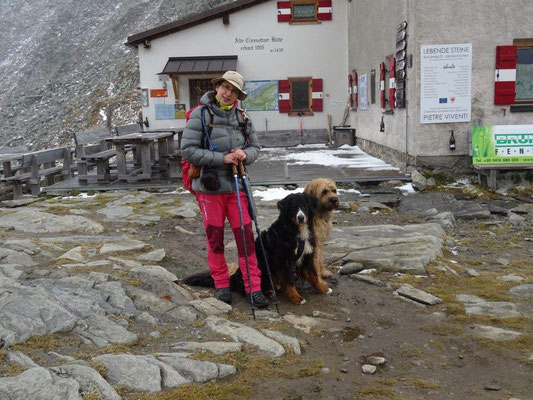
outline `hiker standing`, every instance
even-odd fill
[[[256,258],[251,219],[249,213],[247,199],[243,189],[239,190],[242,209],[248,261],[246,259],[235,187],[232,178],[231,166],[241,162],[248,166],[256,160],[259,152],[259,144],[252,123],[237,106],[237,100],[243,100],[248,96],[243,90],[244,78],[235,71],[228,71],[222,76],[212,80],[215,89],[204,94],[200,101],[201,105],[192,112],[184,130],[181,147],[183,158],[190,164],[201,168],[200,176],[192,178],[192,188],[195,192],[202,213],[207,242],[207,258],[211,275],[215,284],[215,298],[231,305],[230,277],[224,254],[224,224],[227,217],[235,238],[238,252],[238,263],[242,273],[248,302],[251,294],[255,307],[266,307],[268,303],[260,288],[261,284],[260,272]],[[250,272],[251,289],[249,286],[246,261]]]

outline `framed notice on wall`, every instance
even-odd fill
[[[359,109],[362,110],[367,110],[368,108],[368,97],[367,92],[368,94],[367,81],[367,74],[363,74],[358,76],[358,83]]]
[[[471,116],[472,48],[472,44],[447,44],[445,45],[431,45],[421,46],[421,62],[420,123],[426,124],[441,123],[470,122]]]

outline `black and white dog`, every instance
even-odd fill
[[[271,294],[272,290],[265,261],[265,257],[271,272],[274,285],[281,288],[291,302],[295,304],[304,304],[305,302],[294,286],[297,278],[305,278],[322,294],[328,293],[328,287],[320,283],[313,264],[314,247],[313,230],[313,214],[319,202],[315,197],[302,193],[288,195],[278,202],[279,215],[276,221],[265,231],[261,232],[261,236],[264,252],[258,236],[255,242],[256,254],[261,274],[261,289],[267,295]],[[194,274],[184,279],[183,283],[194,286],[202,286],[213,287],[214,283],[208,272]],[[239,268],[231,278],[231,289],[244,293],[244,285],[242,273]]]
[[[255,242],[258,262],[262,273],[261,279],[263,292],[267,293],[272,290],[268,277],[265,262],[265,256],[269,266],[275,286],[279,286],[293,304],[302,304],[306,302],[297,291],[295,287],[295,279],[300,278],[306,278],[320,293],[327,293],[328,287],[321,287],[317,277],[313,263],[314,243],[312,223],[314,213],[319,201],[314,197],[303,193],[291,194],[278,202],[279,215],[277,220],[265,231],[260,234],[264,248],[264,254],[258,237]]]

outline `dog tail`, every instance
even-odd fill
[[[215,287],[213,278],[209,272],[205,271],[187,277],[182,280],[181,283],[191,286],[195,286],[213,288]],[[230,286],[231,290],[239,292],[243,295],[245,294],[243,277],[240,269],[238,269],[232,273],[230,277]]]
[[[211,272],[206,271],[205,272],[201,272],[187,277],[182,280],[182,283],[192,286],[210,287],[210,288],[214,287],[214,281],[210,273]]]

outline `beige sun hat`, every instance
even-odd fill
[[[213,79],[212,82],[215,86],[216,85],[223,81],[226,81],[238,89],[240,93],[238,99],[242,101],[247,98],[247,93],[243,91],[244,83],[244,77],[235,71],[227,71],[221,77]]]

